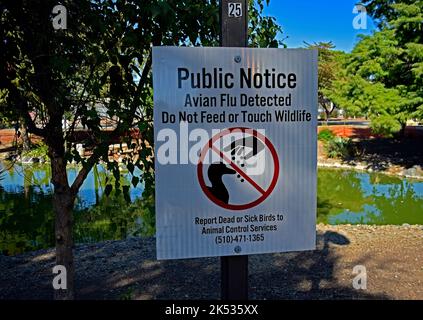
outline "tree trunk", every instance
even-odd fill
[[[26,125],[24,120],[22,118],[20,121],[21,126],[20,127],[21,137],[23,145],[23,151],[29,151],[31,147],[31,143]]]
[[[61,151],[57,152],[50,147],[49,153],[51,161],[52,175],[52,180],[54,187],[53,207],[55,215],[55,231],[56,253],[56,264],[66,267],[66,289],[56,289],[54,295],[56,300],[70,300],[74,298],[74,278],[75,272],[73,256],[73,220],[72,211],[75,197],[72,193],[68,183],[66,168],[66,162]]]
[[[326,125],[329,125],[329,120],[330,114],[331,112],[325,108],[326,120]]]
[[[321,94],[319,93],[318,97],[318,101],[324,110],[326,118],[326,125],[330,124],[329,123],[329,118],[334,109],[333,106],[333,104],[326,98]]]
[[[400,137],[401,139],[405,138],[406,124],[406,122],[402,123],[401,124]]]
[[[398,140],[401,140],[405,138],[406,123],[401,122],[401,129],[397,132],[393,134],[393,137]]]

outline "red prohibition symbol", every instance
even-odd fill
[[[263,202],[273,192],[278,180],[280,167],[279,166],[279,161],[277,153],[272,143],[262,134],[254,129],[241,127],[232,127],[224,130],[212,137],[202,149],[200,155],[197,167],[197,174],[200,185],[203,191],[210,200],[219,206],[229,210],[243,210],[252,208]],[[214,145],[214,143],[223,137],[230,134],[239,132],[251,134],[262,142],[267,148],[269,150],[272,157],[274,170],[271,182],[267,189],[264,189],[259,185],[236,164]],[[203,167],[204,160],[209,150],[215,152],[218,156],[232,167],[238,174],[255,188],[261,195],[255,200],[251,202],[243,204],[228,204],[216,198],[208,188],[204,180]]]

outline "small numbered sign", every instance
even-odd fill
[[[230,2],[228,4],[228,16],[231,17],[242,17],[242,3],[238,3]]]

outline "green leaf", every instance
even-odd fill
[[[134,187],[138,187],[137,186],[140,180],[139,177],[135,176],[133,176],[131,182]]]
[[[128,170],[131,174],[133,174],[134,168],[134,164],[132,162],[128,162],[126,165]]]

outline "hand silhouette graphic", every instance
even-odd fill
[[[243,157],[244,160],[247,160],[256,155],[264,149],[264,144],[257,137],[253,136],[247,136],[249,137],[244,137],[234,141],[222,149],[226,152],[231,151],[231,155],[234,157]]]

